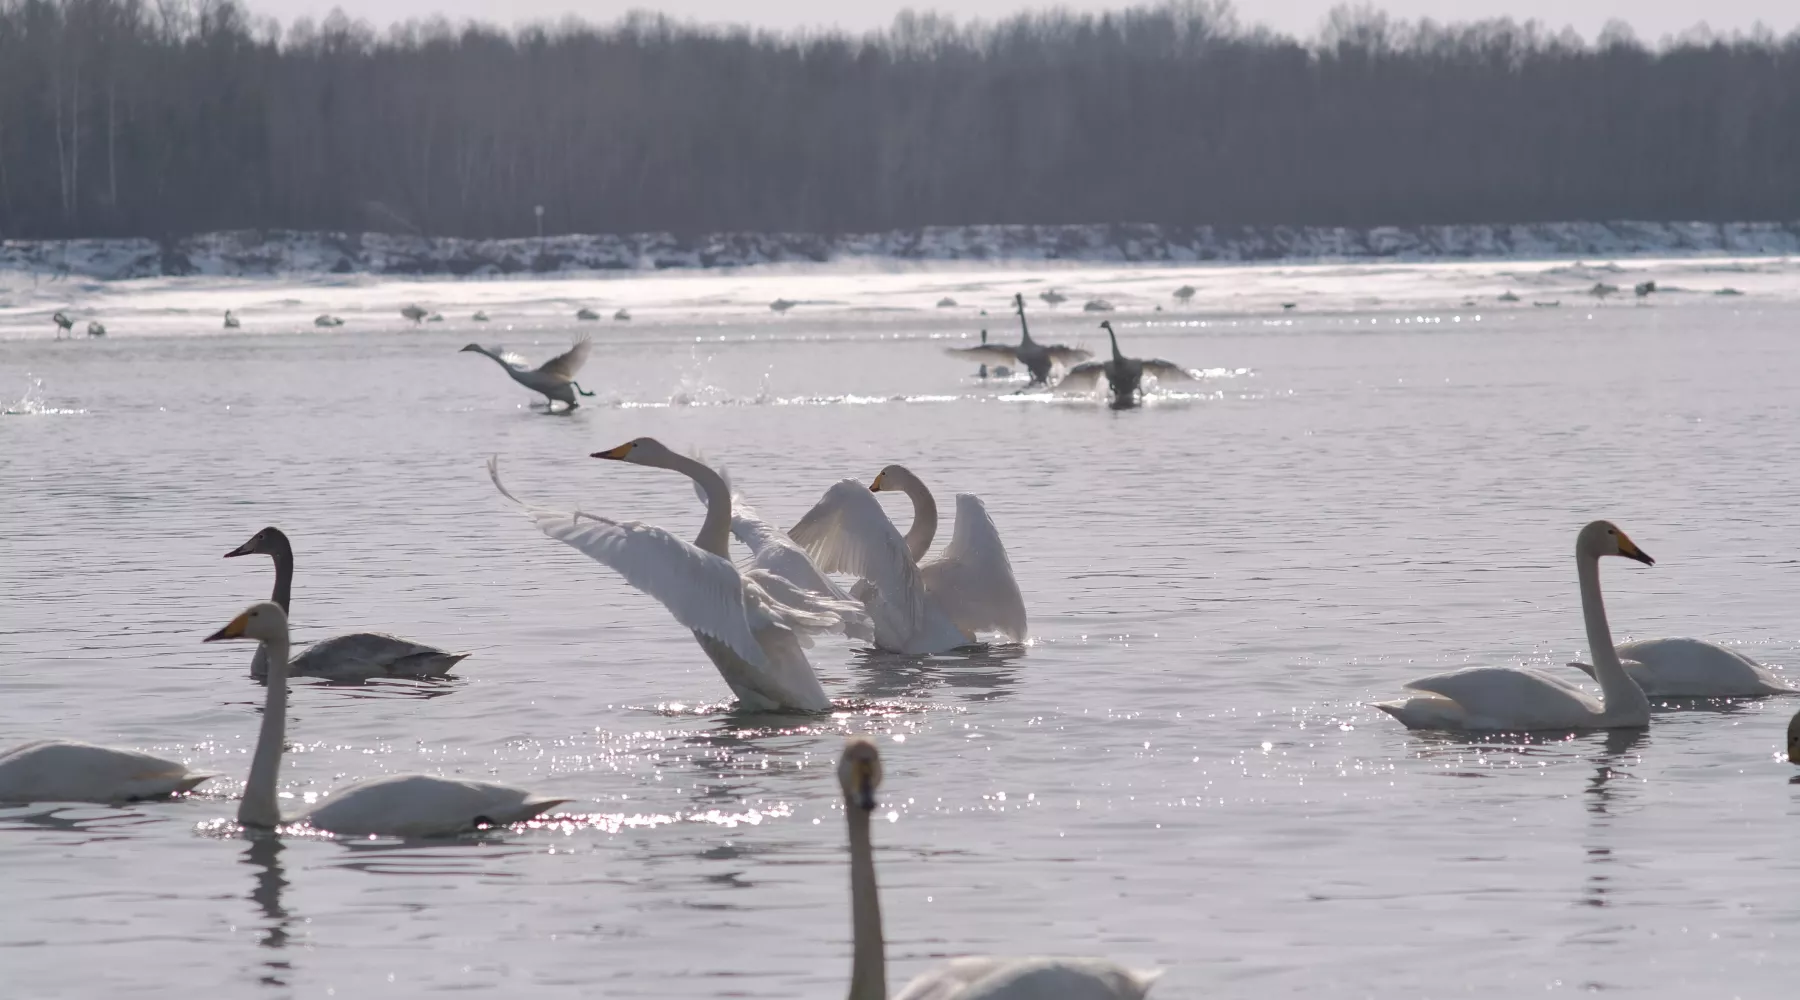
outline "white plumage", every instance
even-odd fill
[[[144,753],[74,741],[48,739],[29,742],[0,753],[0,803],[27,803],[44,801],[109,803],[165,797],[185,792],[214,775],[189,770],[185,765]]]
[[[1800,693],[1797,688],[1749,656],[1702,640],[1678,637],[1640,640],[1621,644],[1615,648],[1628,675],[1651,697],[1750,697],[1766,695]],[[1570,664],[1594,677],[1595,669],[1592,665],[1577,661]]]

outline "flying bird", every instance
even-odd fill
[[[510,352],[473,343],[465,346],[461,351],[483,354],[502,366],[514,380],[531,391],[545,395],[549,405],[562,400],[570,410],[579,406],[576,394],[591,397],[596,394],[581,388],[574,378],[585,362],[592,345],[591,339],[584,337],[569,350],[551,359],[535,369],[529,368],[524,358]]]

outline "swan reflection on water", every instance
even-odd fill
[[[248,898],[259,910],[263,921],[258,946],[278,951],[285,949],[290,939],[289,928],[294,919],[283,904],[283,893],[288,884],[280,859],[285,847],[280,837],[271,835],[252,835],[241,861],[254,870],[254,882]],[[270,957],[262,963],[264,971],[259,978],[264,985],[286,986],[292,965],[284,959]]]

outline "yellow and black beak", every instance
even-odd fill
[[[1627,537],[1621,530],[1617,536],[1618,548],[1621,555],[1648,565],[1654,565],[1654,560]]]
[[[857,807],[867,811],[873,811],[877,806],[875,791],[874,769],[872,763],[866,760],[860,760],[855,763],[854,784],[854,802]]]
[[[879,473],[872,482],[869,488],[871,492],[882,492],[885,473]]]
[[[206,642],[243,638],[249,621],[249,612],[247,611],[238,615],[225,626],[204,640]]]
[[[633,446],[632,442],[629,442],[608,450],[592,453],[590,457],[614,460],[624,460],[630,452]]]

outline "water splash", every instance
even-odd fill
[[[6,404],[0,415],[16,416],[67,415],[78,415],[87,413],[86,409],[57,407],[45,402],[43,390],[44,380],[27,373],[27,388],[20,398]]]

